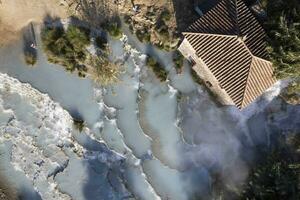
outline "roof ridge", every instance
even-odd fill
[[[204,17],[211,15],[209,14],[214,14],[214,10],[218,8],[219,4],[220,4],[225,1],[227,0],[220,0],[213,6],[212,7],[212,8],[205,13],[205,14],[201,16],[190,25],[188,26],[186,30],[192,31],[190,30],[194,29],[191,27],[196,23],[198,23],[196,22],[202,19],[200,18],[206,18]]]
[[[254,68],[256,67],[254,62],[260,62],[258,61],[265,62],[266,65],[264,65],[265,67],[272,66],[272,62],[269,61],[258,57],[256,56],[252,56],[252,57],[248,74],[246,82],[245,89],[242,99],[241,106],[241,108],[245,107],[250,103],[245,101],[247,101],[247,99],[245,98],[248,98],[248,102],[250,98],[245,96],[250,94],[248,93],[250,92],[251,94],[251,88],[250,86],[252,80],[252,82],[254,81],[249,78],[254,74],[252,73],[257,73],[257,71],[255,72],[256,69]],[[268,85],[268,87],[266,87],[262,86],[264,89],[260,91],[258,90],[260,94],[258,95],[261,95],[264,90],[268,88],[271,85]],[[271,82],[272,82],[276,81],[276,78],[272,77],[274,78],[271,78]],[[264,71],[268,70],[266,67]],[[269,81],[269,83],[266,83],[269,84],[271,83]],[[265,83],[265,86],[267,85]],[[262,67],[264,66],[260,66]],[[263,68],[259,68],[261,69]],[[249,89],[250,88],[250,91]]]
[[[234,5],[234,19],[233,19],[235,24],[236,32],[236,33],[239,37],[241,34],[241,30],[239,21],[240,19],[240,15],[239,4],[244,4],[246,6],[245,2],[242,0],[222,0],[219,2],[223,1],[228,2],[232,5]],[[229,7],[228,9],[230,9]]]
[[[216,36],[226,37],[235,38],[239,36],[235,35],[229,35],[221,34],[207,33],[202,33],[188,32],[182,32],[183,35],[189,34],[194,35],[201,35]]]
[[[232,0],[234,1],[235,9],[235,16],[236,14],[235,23],[236,27],[237,35],[240,36],[241,32],[239,24],[239,12],[237,4],[237,0]]]
[[[253,62],[253,61],[255,58],[256,57],[252,55],[252,57],[249,69],[247,76],[246,82],[245,85],[244,93],[243,94],[241,103],[240,107],[242,110],[245,99],[245,95],[247,91],[249,83],[248,85],[248,83],[250,75]]]
[[[201,57],[216,78],[223,86],[226,92],[239,108],[243,108],[249,104],[274,82],[272,62],[265,59],[265,33],[263,28],[259,23],[251,11],[249,7],[245,4],[244,0],[220,0],[217,4],[201,17],[192,24],[183,34],[192,47],[196,52],[198,57]],[[235,74],[230,75],[231,72]]]

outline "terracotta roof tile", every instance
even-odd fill
[[[263,58],[267,56],[266,50],[265,37],[265,33],[263,29],[259,23],[255,18],[242,0],[222,0],[218,3],[209,11],[203,16],[196,21],[188,28],[186,32],[201,33],[219,34],[226,35],[237,35],[245,38],[245,43],[252,53],[254,55]]]
[[[260,95],[276,81],[273,77],[273,70],[272,63],[263,59],[267,54],[265,48],[265,32],[242,0],[222,0],[188,28],[187,32],[183,33],[187,41],[189,42],[199,58],[203,61],[218,81],[221,86],[231,98],[238,108],[244,108]]]
[[[195,50],[198,57],[201,58],[219,82],[221,86],[225,89],[228,94],[232,99],[237,106],[241,106],[243,99],[244,92],[246,85],[247,77],[251,63],[252,57],[251,53],[247,50],[242,42],[235,36],[229,36],[208,34],[194,33],[184,33],[185,37]]]
[[[268,61],[261,59],[257,57],[253,57],[247,82],[243,99],[243,104],[242,102],[241,108],[244,108],[259,96],[267,89],[273,85],[276,81],[276,80],[273,76],[273,70],[272,63]]]

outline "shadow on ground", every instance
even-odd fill
[[[82,0],[78,3],[77,4],[76,9],[80,15],[83,20],[84,21],[89,23],[92,27],[96,28],[100,28],[101,26],[109,21],[115,21],[118,19],[117,15],[117,11],[115,7],[109,1],[105,0]]]
[[[200,15],[196,12],[195,8],[198,7],[203,13],[204,14],[215,5],[219,1],[217,0],[184,0],[186,1],[180,0],[172,0],[173,2],[173,7],[175,12],[175,16],[178,30],[179,32],[183,32],[194,22],[198,19],[199,19]]]
[[[38,61],[37,60],[36,37],[34,29],[33,23],[31,23],[24,29],[23,34],[23,49],[25,61],[28,65],[36,65],[34,64]]]

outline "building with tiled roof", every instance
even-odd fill
[[[183,33],[184,39],[178,50],[193,64],[193,68],[212,90],[220,96],[223,104],[230,105],[235,105],[241,109],[245,107],[251,103],[267,89],[274,84],[276,80],[273,76],[273,70],[272,63],[264,59],[267,57],[265,38],[265,33],[262,27],[242,0],[220,0],[216,5],[197,20]]]

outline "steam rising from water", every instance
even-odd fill
[[[29,82],[40,90],[49,93],[54,100],[61,104],[56,104],[46,95],[42,95],[28,85],[24,85],[5,75],[0,75],[0,105],[0,115],[1,139],[5,141],[13,139],[12,166],[22,174],[24,184],[34,193],[33,187],[43,198],[76,199],[89,199],[102,197],[106,199],[119,199],[125,197],[141,199],[159,199],[186,200],[197,194],[206,199],[211,198],[214,180],[217,175],[224,184],[235,187],[245,179],[248,171],[247,164],[252,148],[257,142],[257,137],[263,138],[259,142],[267,144],[267,129],[269,121],[256,119],[252,117],[262,114],[267,115],[274,97],[278,94],[281,82],[263,97],[242,112],[233,107],[219,107],[202,87],[195,84],[190,77],[189,67],[186,63],[182,74],[178,75],[173,67],[171,55],[148,46],[137,45],[141,49],[133,49],[132,43],[138,43],[137,39],[129,36],[119,41],[109,40],[113,51],[112,58],[123,61],[125,70],[121,77],[120,83],[107,88],[97,87],[87,80],[82,80],[65,72],[58,66],[50,65],[40,51],[37,67],[29,70],[21,61],[13,59],[18,56],[17,45],[6,50],[0,50],[0,56],[5,62],[1,63],[0,70],[6,72],[15,77]],[[167,83],[160,83],[145,65],[145,53],[149,53],[163,62],[169,75]],[[81,133],[73,129],[72,118],[60,105],[66,108],[71,113],[75,112],[86,120],[87,125]],[[14,91],[6,93],[5,89],[14,87]],[[261,135],[255,135],[259,127]],[[35,156],[30,156],[32,150]],[[16,176],[13,172],[12,177]]]

